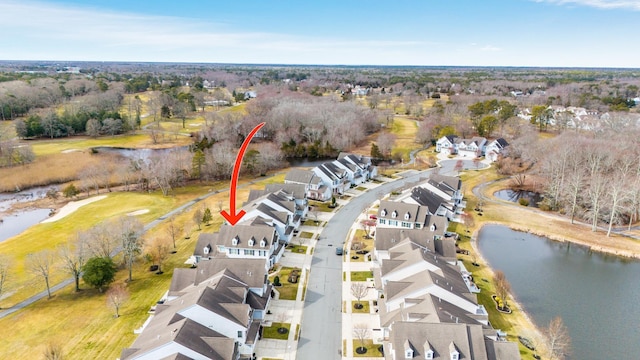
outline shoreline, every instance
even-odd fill
[[[539,325],[532,318],[515,296],[511,290],[509,294],[511,305],[519,310],[519,314],[500,314],[501,317],[509,316],[522,317],[522,321],[516,321],[513,323],[515,327],[519,328],[517,333],[511,335],[518,336],[522,336],[534,341],[538,353],[542,352],[541,349],[537,349],[542,346],[539,343],[544,337],[543,333]],[[492,276],[495,275],[494,269],[490,265],[479,250],[478,244],[479,240],[478,235],[479,231],[487,224],[498,224],[491,222],[484,223],[472,233],[470,241],[471,246],[476,256],[488,270]],[[531,339],[531,337],[535,337],[535,339]],[[520,345],[519,339],[517,342]]]

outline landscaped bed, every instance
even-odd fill
[[[374,344],[372,339],[365,339],[361,345],[360,340],[353,340],[353,352],[352,357],[382,357],[385,355],[379,350],[383,348],[381,344]],[[364,344],[364,351],[360,352],[358,349],[362,347]]]
[[[268,339],[272,339],[287,340],[289,336],[289,332],[291,327],[291,323],[273,322],[270,327],[263,327],[262,338]]]

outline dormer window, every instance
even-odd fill
[[[407,212],[404,216],[404,220],[409,220],[410,218],[411,217],[409,212]]]
[[[457,349],[454,343],[452,342],[451,342],[449,347],[450,353],[450,360],[459,360],[459,356],[460,354]]]
[[[413,349],[406,349],[405,352],[405,359],[412,359],[414,357],[414,353]]]
[[[204,255],[208,255],[210,251],[210,246],[208,245],[203,248],[203,253]]]
[[[394,210],[391,215],[393,217],[391,218],[396,218],[398,214],[397,211]]]
[[[255,240],[253,237],[249,239],[248,242],[248,246],[254,246],[255,242]]]
[[[434,351],[430,349],[425,352],[425,359],[428,360],[432,360],[434,355]]]
[[[383,216],[383,217],[387,215],[387,213],[386,209],[383,209],[381,212],[381,216]]]
[[[239,242],[239,237],[237,236],[232,239],[232,244],[233,246],[237,246]]]
[[[260,247],[264,247],[263,248],[266,246],[266,242],[263,238],[260,242]]]
[[[433,223],[430,227],[430,231],[435,231],[436,229],[436,225],[434,224]]]

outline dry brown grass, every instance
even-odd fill
[[[74,152],[62,154],[41,156],[33,163],[16,167],[6,168],[0,168],[0,192],[8,192],[38,186],[61,183],[76,180],[80,171],[88,167],[109,164],[116,164],[118,157],[113,154],[92,154],[88,151]]]

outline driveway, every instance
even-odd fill
[[[307,360],[342,359],[342,256],[335,255],[335,247],[343,245],[350,229],[360,213],[376,200],[386,194],[427,177],[434,169],[422,171],[410,170],[404,173],[401,179],[382,184],[376,188],[363,193],[351,199],[345,206],[338,210],[327,224],[321,234],[321,240],[317,243],[312,260],[312,267],[309,275],[308,284],[301,324],[300,339],[298,345],[297,358]],[[441,164],[440,173],[444,175],[455,175],[454,168],[457,160],[442,160]],[[473,162],[469,160],[464,160],[464,168],[475,168]]]

